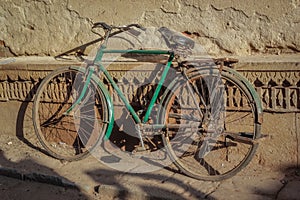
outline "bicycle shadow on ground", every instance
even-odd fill
[[[167,174],[157,173],[145,173],[141,174],[135,173],[128,173],[120,172],[112,170],[100,169],[102,170],[86,171],[86,174],[96,181],[99,185],[95,187],[95,191],[101,195],[107,189],[114,190],[111,191],[113,196],[122,199],[131,199],[134,197],[138,197],[142,199],[146,198],[147,199],[204,199],[208,196],[210,192],[201,192],[201,185],[198,185],[200,182],[185,176],[181,177]],[[207,182],[201,182],[201,184],[207,184]],[[105,194],[108,195],[109,191]]]
[[[47,167],[36,162],[31,159],[23,159],[15,162],[11,161],[17,159],[14,157],[10,158],[5,156],[4,151],[0,148],[0,184],[1,198],[2,200],[19,199],[30,199],[37,200],[41,199],[50,200],[55,199],[59,200],[68,199],[74,199],[83,200],[88,199],[88,196],[82,192],[80,190],[77,186],[70,181],[65,178],[54,172],[54,170]]]
[[[32,87],[30,91],[26,96],[24,101],[22,102],[17,116],[15,133],[16,133],[17,138],[30,147],[43,153],[47,155],[49,155],[46,151],[38,146],[39,142],[35,134],[32,118],[33,100],[34,95],[40,83],[41,82],[36,82],[32,80],[33,87]]]

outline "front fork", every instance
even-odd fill
[[[68,115],[69,115],[77,105],[81,105],[80,104],[87,91],[87,89],[91,81],[91,78],[93,74],[95,71],[95,66],[88,66],[86,71],[87,71],[85,75],[85,77],[83,81],[85,81],[84,84],[83,88],[78,98],[77,99],[68,110],[63,114]],[[75,79],[76,81],[76,76]]]

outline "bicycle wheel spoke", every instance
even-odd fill
[[[176,120],[180,119],[192,121],[197,122],[201,121],[200,120],[199,118],[195,118],[195,116],[193,115],[182,114],[174,113],[170,113],[169,116],[169,118],[178,119]]]
[[[232,117],[234,117],[234,113],[232,113],[228,115],[227,114],[227,118],[231,119],[232,118],[233,118],[232,121],[228,121],[227,123],[242,122],[244,121],[242,120],[248,116],[252,116],[251,115],[250,111],[249,113],[246,113],[242,116],[240,116],[235,119]],[[239,111],[234,112],[237,114],[238,112]]]
[[[60,159],[71,160],[75,160],[80,159],[87,155],[96,145],[98,138],[103,136],[106,131],[108,122],[107,107],[107,103],[102,92],[93,81],[90,83],[82,101],[68,114],[65,113],[72,105],[81,93],[84,83],[83,81],[84,73],[79,71],[65,68],[53,72],[45,78],[39,87],[34,102],[34,107],[33,118],[36,132],[39,139],[44,148],[53,156]],[[96,130],[98,134],[94,134]],[[85,145],[89,142],[89,146]]]

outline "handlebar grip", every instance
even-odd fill
[[[104,22],[97,22],[93,24],[93,28],[98,27],[96,26],[100,26],[104,29],[111,30],[112,28],[112,27]]]
[[[95,23],[94,23],[92,28],[95,28],[100,26],[101,27],[104,29],[109,30],[111,30],[116,28],[117,29],[126,29],[131,27],[134,26],[144,31],[147,29],[138,24],[132,24],[125,26],[113,26],[109,25],[104,22],[97,22]]]

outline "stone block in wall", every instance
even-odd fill
[[[264,61],[259,63],[244,63],[238,64],[237,69],[240,73],[248,79],[254,86],[260,97],[263,104],[264,111],[277,112],[300,112],[300,74],[299,61],[288,61],[268,62]]]

